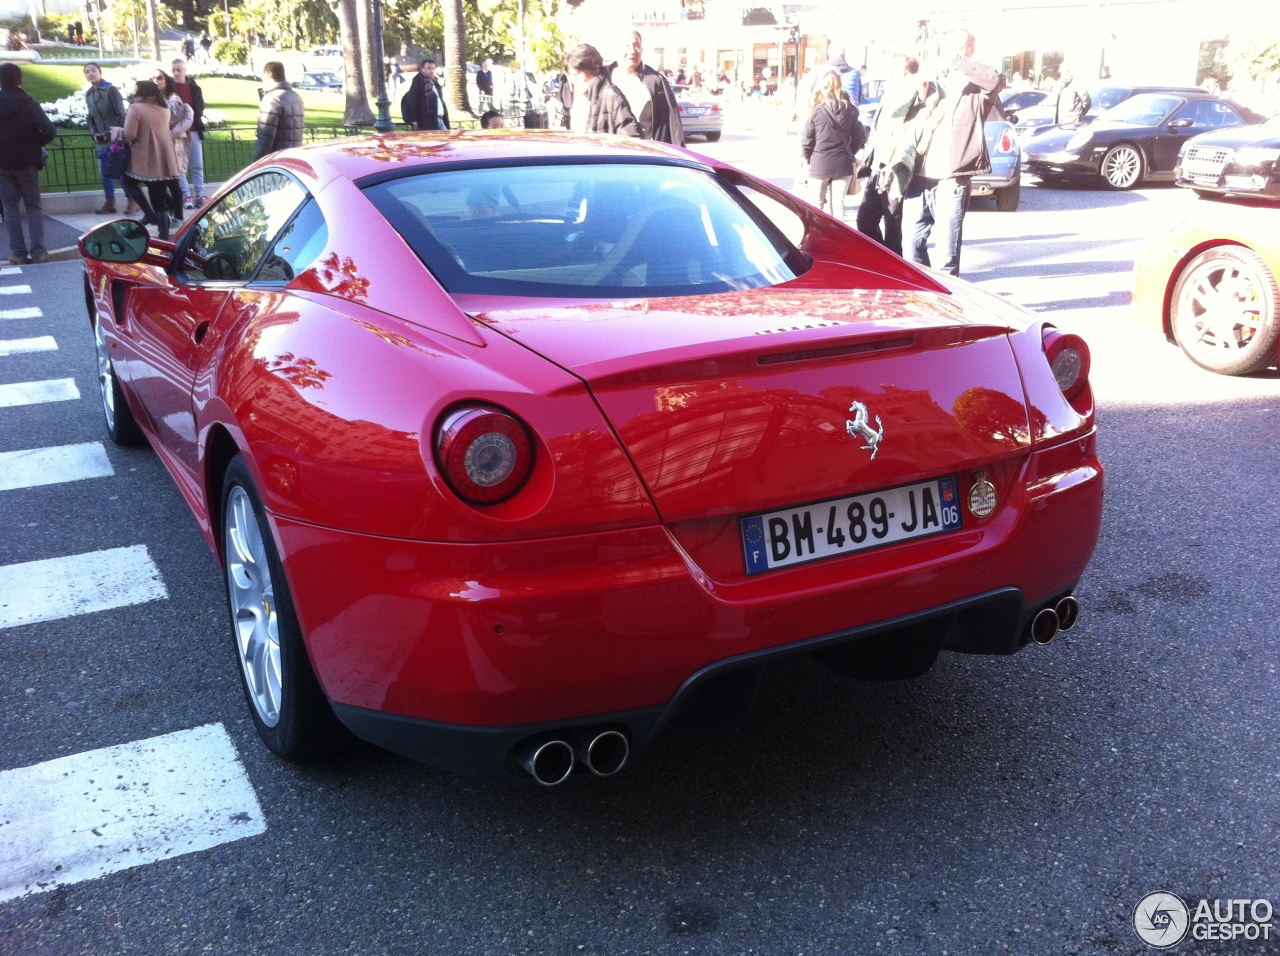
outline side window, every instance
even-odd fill
[[[317,203],[312,199],[307,202],[295,218],[287,225],[263,260],[253,281],[257,282],[288,282],[311,265],[324,249],[328,240],[327,224]]]
[[[1201,100],[1186,104],[1179,112],[1177,119],[1191,119],[1195,127],[1218,127],[1239,125],[1241,121],[1237,114],[1227,104],[1209,100]]]
[[[737,191],[762,213],[783,235],[792,245],[798,248],[804,236],[805,228],[803,221],[793,212],[780,202],[758,191],[746,186],[737,186]]]
[[[270,244],[306,197],[305,190],[284,173],[268,172],[253,178],[202,211],[191,240],[186,246],[184,260],[179,270],[181,276],[191,282],[218,281],[246,281],[254,272]]]

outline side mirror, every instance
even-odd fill
[[[1169,124],[1169,129],[1182,128],[1187,128],[1194,125],[1194,121],[1189,118],[1181,118],[1175,120]]]
[[[1017,113],[1006,113],[1005,118],[1011,125],[1016,125],[1018,120]]]
[[[84,258],[107,262],[130,263],[141,261],[146,255],[149,241],[149,234],[144,226],[132,219],[119,219],[100,226],[82,235],[79,240],[79,251]]]

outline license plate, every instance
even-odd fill
[[[689,107],[684,110],[685,115],[690,116],[704,116],[708,111],[706,108],[693,107]]]
[[[947,477],[739,519],[747,574],[756,574],[796,564],[821,560],[885,545],[960,529],[962,525],[956,477]]]

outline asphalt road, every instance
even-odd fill
[[[1108,498],[1101,544],[1081,586],[1082,622],[1053,644],[1004,659],[945,655],[922,680],[881,684],[844,680],[803,659],[770,669],[746,726],[725,736],[671,729],[642,761],[609,781],[576,781],[551,792],[460,779],[372,749],[311,769],[275,761],[256,740],[236,678],[218,569],[178,493],[152,452],[106,447],[112,475],[0,493],[0,566],[142,544],[162,576],[168,598],[0,630],[0,772],[210,724],[224,727],[258,803],[264,831],[180,856],[0,902],[0,953],[436,954],[721,953],[1137,954],[1148,951],[1133,932],[1133,908],[1145,894],[1162,889],[1189,899],[1267,899],[1280,904],[1280,692],[1276,672],[1279,511],[1267,503],[1280,472],[1280,373],[1235,380],[1202,372],[1127,314],[1131,262],[1142,241],[1197,207],[1191,194],[1164,187],[1127,194],[1026,188],[1019,212],[999,215],[981,203],[966,222],[965,275],[1086,335],[1092,347]],[[58,350],[0,357],[0,384],[73,376],[81,399],[0,409],[0,452],[103,440],[92,349],[75,262],[26,267],[21,275],[43,317],[0,321],[0,339],[54,335]],[[780,182],[792,173],[796,139],[728,136],[712,150]],[[1277,942],[1182,943],[1174,953],[1280,953]]]

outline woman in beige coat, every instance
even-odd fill
[[[130,144],[131,152],[124,179],[126,190],[144,212],[143,222],[156,225],[160,239],[168,239],[170,228],[170,212],[180,218],[182,213],[181,194],[178,185],[179,168],[170,127],[171,113],[156,83],[151,80],[142,80],[137,83],[134,95],[125,116],[124,139]],[[180,198],[175,209],[171,200],[175,193]],[[147,188],[147,197],[141,191],[144,184]]]

